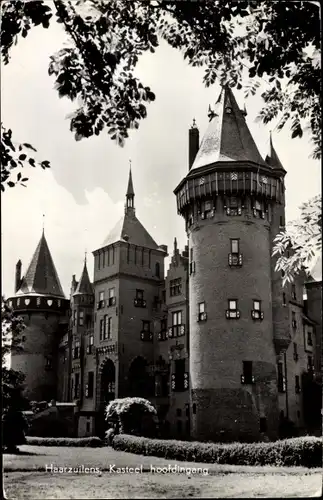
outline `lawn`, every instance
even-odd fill
[[[16,500],[24,499],[123,498],[177,498],[274,497],[299,497],[320,496],[322,482],[322,470],[299,467],[257,467],[188,463],[158,458],[135,455],[123,452],[117,452],[111,448],[91,448],[21,446],[22,455],[4,455],[4,482],[7,498]],[[100,469],[100,473],[57,473],[45,472],[45,464],[60,467],[91,467]],[[174,466],[207,469],[207,475],[200,473],[151,473],[150,468]],[[141,467],[142,473],[119,473],[114,471],[127,467]],[[110,465],[116,465],[110,473]]]

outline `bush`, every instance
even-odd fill
[[[114,430],[115,434],[125,434],[150,437],[156,435],[157,421],[157,412],[153,405],[147,400],[143,398],[132,397],[114,400],[109,403],[106,409],[106,419],[108,426]]]
[[[291,466],[322,467],[322,438],[308,436],[267,443],[232,443],[228,444],[191,442],[171,440],[162,440],[126,435],[119,435],[114,437],[112,445],[115,450],[124,451],[142,455],[162,457],[163,458],[193,462],[239,465],[256,465]]]
[[[25,433],[28,428],[28,423],[22,411],[10,406],[3,411],[2,419],[2,423],[3,441],[2,446],[7,449],[8,452],[12,452],[17,451],[17,446],[21,445],[26,443]]]
[[[97,437],[73,438],[58,438],[36,437],[30,437],[30,436],[26,438],[26,442],[28,445],[39,446],[54,446],[87,447],[100,447],[104,445],[103,441]]]

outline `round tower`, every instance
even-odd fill
[[[277,437],[278,425],[278,399],[273,317],[271,238],[271,226],[275,206],[283,203],[283,181],[280,174],[262,160],[245,121],[245,112],[240,111],[230,88],[226,86],[222,91],[211,115],[209,126],[187,176],[176,189],[178,212],[185,218],[189,244],[190,365],[190,377],[192,424],[192,437],[201,440],[256,440],[265,434],[272,438]]]
[[[56,384],[57,352],[59,337],[67,322],[67,311],[69,307],[69,302],[65,297],[43,232],[42,236],[24,277],[20,279],[21,264],[19,260],[16,269],[15,295],[8,298],[8,303],[13,309],[15,313],[23,317],[26,326],[22,338],[22,352],[11,354],[11,368],[21,372],[25,375],[24,386],[25,386],[24,395],[30,400],[40,401],[44,400],[49,401],[56,398]]]

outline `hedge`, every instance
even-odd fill
[[[36,437],[26,436],[26,444],[30,445],[39,446],[59,446],[82,447],[99,447],[104,445],[103,441],[97,437],[73,438],[63,438]]]
[[[160,457],[191,462],[239,465],[260,465],[322,467],[322,438],[307,436],[266,443],[233,443],[227,444],[191,442],[184,441],[152,439],[127,435],[116,435],[112,442],[113,449],[143,455]]]

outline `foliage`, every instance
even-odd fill
[[[113,428],[109,428],[105,433],[105,440],[106,444],[111,446],[115,435],[115,429]]]
[[[300,218],[288,224],[285,230],[279,233],[274,240],[273,256],[278,255],[275,271],[284,271],[283,286],[288,282],[292,282],[296,274],[303,270],[308,274],[310,273],[314,258],[322,252],[322,217],[321,196],[319,195],[311,199],[300,207],[301,213]]]
[[[12,137],[12,129],[7,130],[1,122],[1,140],[0,147],[1,169],[1,190],[4,191],[6,187],[14,187],[17,183],[25,187],[28,177],[24,177],[21,171],[18,172],[14,181],[13,170],[17,168],[22,168],[27,165],[34,167],[39,166],[44,169],[50,168],[50,163],[46,160],[38,163],[33,157],[29,155],[29,150],[37,151],[33,146],[27,143],[19,144],[14,143]]]
[[[25,433],[28,429],[28,425],[27,420],[20,409],[20,405],[18,403],[20,394],[18,394],[17,397],[12,397],[11,401],[9,406],[3,410],[2,417],[3,445],[8,451],[8,452],[16,450],[17,445],[25,444],[26,442]]]
[[[55,84],[60,97],[67,97],[80,105],[71,118],[70,126],[77,140],[99,134],[105,129],[112,139],[122,146],[130,128],[139,128],[139,123],[147,114],[146,104],[156,99],[154,93],[135,76],[135,70],[141,55],[146,52],[155,52],[162,37],[174,48],[182,51],[189,65],[205,67],[204,82],[207,87],[217,81],[242,89],[246,77],[250,79],[245,86],[246,95],[255,93],[260,87],[260,80],[266,76],[268,89],[261,94],[265,104],[258,117],[266,124],[276,117],[280,118],[279,128],[290,122],[293,137],[301,137],[305,126],[310,129],[314,143],[313,157],[319,158],[321,153],[320,46],[320,25],[319,8],[314,2],[258,2],[251,0],[235,2],[210,1],[202,2],[171,2],[163,0],[145,1],[111,0],[107,2],[100,0],[53,0],[51,7],[43,1],[2,1],[2,44],[1,51],[4,62],[8,63],[12,46],[21,37],[26,37],[32,25],[43,25],[46,29],[54,18],[62,26],[69,38],[69,44],[51,57],[48,73],[55,76]]]
[[[113,429],[115,433],[139,435],[153,435],[156,431],[156,424],[157,412],[153,405],[147,400],[143,398],[132,397],[121,399],[112,400],[107,406],[106,411],[106,420],[109,427]]]
[[[12,353],[18,353],[22,351],[21,340],[21,335],[24,330],[25,326],[21,317],[15,315],[12,309],[2,296],[2,310],[1,314],[2,330],[2,343],[1,347],[2,369],[2,381],[3,409],[8,408],[12,400],[18,398],[23,405],[23,400],[19,395],[24,379],[24,375],[6,366],[6,358]]]
[[[26,436],[26,444],[34,446],[52,446],[75,447],[99,447],[103,446],[103,442],[100,438],[96,437],[76,438],[58,438],[36,437],[32,437]]]
[[[141,455],[162,457],[169,459],[203,463],[212,463],[238,465],[262,465],[322,467],[322,439],[308,436],[267,443],[234,443],[228,444],[210,443],[190,442],[171,440],[161,440],[125,435],[117,435],[113,441],[113,449],[120,451],[125,451]]]

